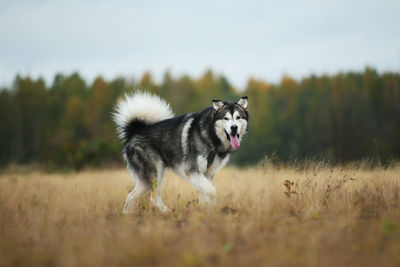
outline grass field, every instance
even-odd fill
[[[215,207],[207,208],[197,205],[197,194],[190,185],[168,172],[163,192],[164,203],[174,210],[167,214],[160,213],[148,202],[142,202],[132,215],[122,215],[121,212],[126,195],[134,187],[126,170],[92,171],[64,174],[49,174],[38,172],[20,173],[3,173],[0,177],[0,266],[226,266],[400,266],[400,168],[366,170],[358,168],[338,168],[316,167],[305,170],[268,168],[241,170],[226,168],[218,173],[214,183],[217,189],[217,203]]]

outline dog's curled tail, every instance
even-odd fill
[[[113,119],[117,125],[117,129],[119,136],[123,142],[127,142],[135,133],[139,129],[163,120],[171,118],[175,115],[174,114],[169,104],[158,96],[146,92],[138,91],[132,92],[134,93],[127,94],[118,101],[114,108]]]

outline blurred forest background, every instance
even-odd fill
[[[99,77],[90,85],[77,73],[70,75],[56,75],[52,84],[46,84],[43,79],[17,76],[12,86],[0,89],[0,166],[5,167],[11,164],[37,164],[50,170],[63,169],[80,169],[86,167],[99,167],[122,166],[121,147],[111,115],[113,106],[118,98],[126,92],[139,88],[155,93],[169,101],[177,115],[188,112],[199,111],[211,105],[211,99],[235,100],[243,95],[248,95],[249,99],[250,125],[249,132],[238,152],[232,158],[232,163],[238,165],[248,165],[260,163],[267,157],[277,164],[307,160],[323,160],[336,165],[367,158],[375,162],[385,164],[393,160],[397,160],[400,154],[400,73],[380,73],[368,67],[362,72],[350,72],[333,75],[309,76],[297,81],[285,75],[279,84],[270,84],[264,81],[250,78],[244,91],[236,90],[224,76],[215,74],[210,70],[205,72],[203,76],[195,79],[188,76],[173,77],[166,71],[162,83],[156,83],[150,73],[145,73],[138,81],[119,78],[109,81]]]

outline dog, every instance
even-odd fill
[[[240,146],[242,138],[246,135],[249,126],[248,97],[243,97],[235,102],[227,102],[219,100],[213,100],[212,105],[200,112],[190,113],[175,117],[170,106],[166,101],[155,95],[140,91],[136,91],[123,97],[116,103],[113,118],[116,123],[119,136],[123,143],[123,158],[135,183],[133,191],[128,194],[123,210],[123,214],[130,213],[140,197],[147,193],[152,192],[150,198],[153,204],[163,212],[171,210],[162,202],[161,191],[165,169],[169,168],[197,189],[200,203],[215,204],[216,190],[212,183],[214,174],[228,162],[231,153],[235,152]]]

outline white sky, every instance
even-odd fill
[[[130,1],[116,0],[110,1],[0,0],[0,85],[9,85],[17,73],[34,77],[43,76],[50,84],[56,72],[68,74],[76,70],[90,82],[99,74],[110,80],[118,75],[140,78],[144,71],[151,71],[158,82],[167,69],[176,77],[185,74],[197,77],[210,67],[217,73],[224,74],[233,85],[243,89],[250,75],[270,82],[278,82],[284,73],[299,78],[313,73],[317,74],[351,70],[362,70],[367,64],[381,71],[400,71],[400,1],[341,0],[331,1],[312,0],[294,1],[221,1],[214,0],[190,1]]]

